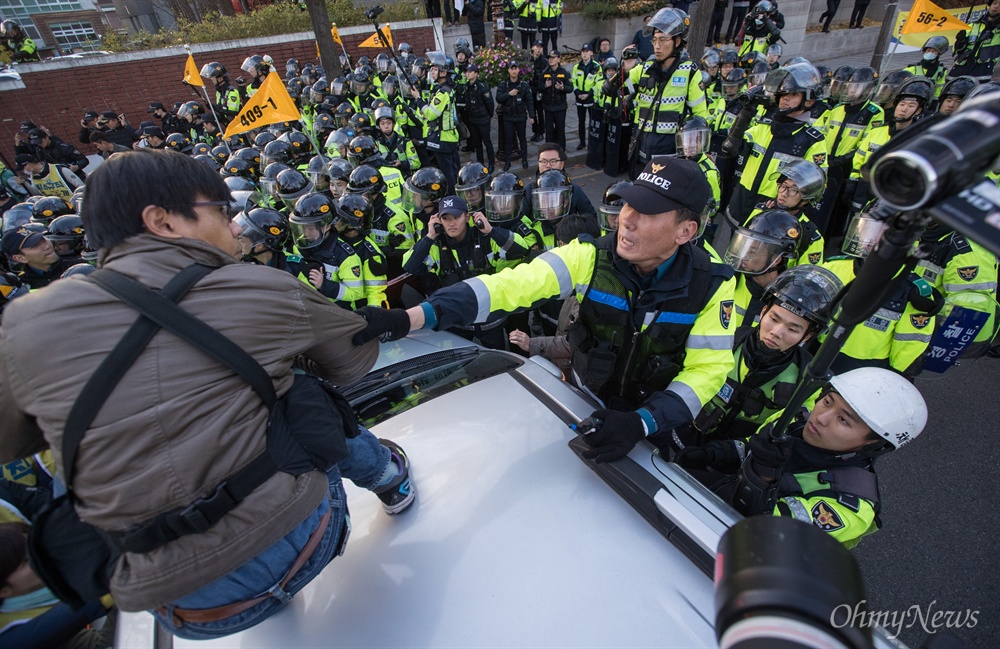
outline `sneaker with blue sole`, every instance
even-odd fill
[[[390,450],[392,458],[401,472],[387,484],[373,491],[379,498],[387,514],[394,515],[401,513],[411,506],[415,499],[415,491],[410,481],[409,472],[410,467],[407,455],[400,446],[390,440],[378,439],[381,444]]]

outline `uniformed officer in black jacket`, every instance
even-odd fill
[[[549,65],[543,50],[543,44],[541,40],[536,40],[531,47],[532,89],[534,93],[534,118],[532,142],[541,142],[545,137],[545,117],[542,100],[542,76]]]
[[[542,72],[540,83],[546,124],[545,137],[546,142],[553,142],[566,149],[565,125],[567,108],[566,96],[573,91],[570,73],[560,65],[561,59],[560,53],[556,50],[552,50],[548,55],[548,67]]]
[[[515,61],[511,61],[508,66],[509,78],[498,85],[496,92],[496,102],[499,106],[498,112],[502,114],[505,133],[503,157],[505,161],[504,172],[510,169],[516,135],[523,169],[528,169],[527,154],[526,123],[536,124],[533,115],[535,111],[532,88],[521,77],[520,65]]]
[[[479,66],[471,63],[466,69],[465,74],[467,82],[466,87],[466,120],[470,130],[469,145],[475,152],[476,158],[480,163],[484,163],[483,149],[485,144],[487,162],[486,165],[490,170],[494,170],[495,156],[491,135],[491,120],[494,112],[495,104],[489,87],[483,82],[479,80]]]

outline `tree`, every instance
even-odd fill
[[[331,33],[331,24],[325,0],[304,0],[310,17],[320,54],[320,60],[323,68],[327,73],[327,78],[332,79],[342,75],[337,47]]]

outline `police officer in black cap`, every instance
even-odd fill
[[[48,163],[65,165],[82,180],[86,180],[86,174],[82,171],[89,163],[89,159],[77,149],[40,128],[35,128],[28,132],[29,142],[34,149],[35,157]]]
[[[130,126],[123,124],[118,114],[113,111],[103,111],[97,122],[98,128],[103,131],[110,141],[131,148],[132,144],[140,139],[138,134],[135,129]]]
[[[160,121],[160,129],[166,134],[177,132],[182,132],[183,129],[177,116],[173,114],[160,102],[151,102],[146,112]]]
[[[558,143],[564,150],[566,148],[565,125],[566,120],[567,104],[566,96],[573,91],[571,76],[569,72],[561,66],[561,55],[556,49],[548,53],[548,67],[542,72],[540,85],[546,125],[545,132],[545,141]]]
[[[51,242],[44,238],[44,226],[33,226],[29,224],[4,233],[0,242],[2,249],[12,264],[19,264],[22,268],[18,276],[21,282],[33,289],[44,287],[60,277],[64,271],[79,260],[68,261],[60,258]]]

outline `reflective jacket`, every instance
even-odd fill
[[[69,201],[77,187],[83,186],[83,182],[76,175],[63,165],[46,163],[46,167],[43,171],[43,175],[39,177],[31,176],[31,184],[44,196],[57,196]]]
[[[465,238],[460,242],[453,241],[444,234],[438,235],[434,240],[424,235],[403,257],[403,270],[414,275],[429,273],[438,275],[443,286],[448,286],[469,278],[494,273],[499,259],[499,251],[504,250],[513,258],[522,257],[528,253],[522,238],[503,228],[493,227],[487,236],[472,225],[471,220]]]
[[[312,286],[308,276],[310,262],[322,264],[323,281],[318,290],[322,294],[340,306],[353,310],[365,305],[365,294],[362,276],[362,262],[351,246],[340,238],[332,231],[319,246],[307,249],[303,255],[297,248],[294,255],[288,255],[288,262],[301,264],[298,279]]]
[[[971,24],[966,47],[959,50],[956,42],[956,62],[949,75],[952,78],[963,75],[969,75],[976,78],[982,83],[990,80],[995,64],[1000,57],[1000,17],[990,20],[989,13],[985,13],[979,19]]]
[[[599,64],[592,59],[588,64],[584,64],[582,60],[573,65],[571,76],[577,106],[587,107],[595,105],[595,93],[598,86],[603,84],[604,75]]]
[[[431,97],[428,103],[423,105],[420,116],[424,122],[423,134],[427,142],[428,149],[434,151],[455,150],[459,139],[459,133],[457,127],[457,111],[454,101],[454,94],[450,85],[446,82],[441,84],[433,86]]]
[[[730,439],[744,439],[753,433],[776,413],[784,409],[811,358],[810,354],[801,346],[794,346],[777,361],[765,366],[762,361],[749,360],[748,337],[757,337],[760,329],[755,328],[736,333],[735,362],[723,386],[704,408],[695,421],[696,427],[706,436]]]
[[[885,120],[884,109],[869,100],[855,106],[841,104],[826,113],[814,124],[815,128],[824,134],[831,166],[838,165],[849,171],[852,165],[854,153],[857,149],[861,140],[875,128],[882,126]]]
[[[629,80],[635,88],[635,118],[636,132],[641,139],[639,144],[640,160],[645,161],[650,156],[658,154],[671,154],[675,152],[674,135],[683,119],[691,115],[709,118],[709,109],[704,92],[700,86],[701,75],[696,64],[690,60],[679,61],[676,57],[666,71],[654,58],[629,70]]]
[[[946,83],[948,69],[938,60],[931,62],[930,66],[925,66],[923,61],[917,63],[906,67],[902,70],[911,72],[915,76],[925,76],[933,82],[935,91],[933,98],[938,99],[945,83]]]
[[[923,359],[933,336],[936,325],[934,315],[941,306],[943,297],[912,272],[908,279],[902,283],[868,319],[856,327],[846,341],[832,367],[837,374],[861,367],[877,367],[893,370],[905,376],[912,376],[919,372]],[[846,287],[855,279],[859,267],[854,257],[836,256],[823,263],[824,267],[837,274]]]
[[[445,329],[456,323],[482,322],[494,311],[510,313],[536,307],[551,299],[564,299],[574,295],[581,303],[581,318],[569,337],[575,348],[573,366],[575,381],[595,392],[616,397],[608,405],[623,408],[644,407],[660,431],[691,423],[704,404],[719,390],[733,364],[730,324],[732,309],[732,268],[710,262],[707,254],[690,242],[679,247],[663,275],[641,277],[627,261],[617,258],[613,235],[594,241],[584,237],[544,253],[533,261],[495,275],[475,278],[435,292],[428,300],[438,318],[437,329]]]

